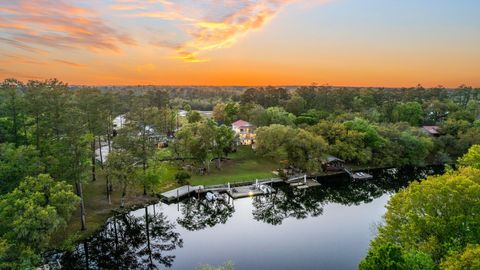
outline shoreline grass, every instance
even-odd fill
[[[87,238],[104,225],[108,218],[112,216],[115,210],[119,210],[121,202],[121,190],[114,185],[114,189],[111,195],[111,204],[109,204],[106,194],[106,183],[104,177],[97,175],[97,180],[84,184],[84,199],[86,215],[86,231],[80,231],[80,210],[78,209],[72,216],[66,227],[58,231],[51,240],[51,245],[53,249],[62,247],[64,242],[71,242],[69,238],[75,238],[72,240],[79,240]],[[272,171],[277,167],[275,163],[261,158],[257,157],[254,151],[248,146],[241,146],[236,152],[229,155],[229,161],[223,162],[221,170],[215,168],[215,164],[212,164],[210,173],[206,175],[193,175],[189,182],[193,185],[211,185],[237,182],[265,178],[274,177]],[[155,188],[155,192],[143,196],[143,187],[139,186],[133,186],[129,189],[125,202],[126,209],[151,203],[159,200],[157,194],[161,193],[180,186],[173,177],[179,168],[171,163],[166,178],[159,186]]]
[[[268,178],[276,176],[272,173],[278,166],[276,163],[257,156],[254,151],[250,146],[242,146],[238,148],[237,152],[230,154],[227,161],[223,161],[220,169],[216,169],[215,164],[211,164],[211,168],[209,173],[205,175],[192,175],[190,182],[193,185],[210,185],[221,184],[255,180],[256,179]]]

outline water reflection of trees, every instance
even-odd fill
[[[299,219],[303,219],[312,216],[317,216],[323,214],[323,207],[330,203],[336,203],[349,206],[354,205],[359,205],[363,203],[368,203],[385,194],[391,194],[408,185],[411,181],[422,179],[429,175],[442,173],[443,167],[429,167],[425,168],[407,168],[380,170],[371,171],[375,178],[371,180],[353,181],[345,176],[338,176],[319,179],[321,186],[301,190],[288,187],[279,187],[277,193],[269,196],[256,197],[253,201],[253,219],[274,225],[280,225],[284,219],[291,217]]]
[[[65,253],[62,258],[62,264],[64,269],[156,269],[162,265],[166,267],[171,267],[175,258],[170,252],[183,245],[183,241],[175,230],[175,225],[168,221],[163,214],[151,215],[146,207],[144,216],[137,217],[131,214],[120,215],[113,218],[106,224],[103,230],[98,233],[88,241],[80,245],[72,252]]]
[[[175,225],[167,219],[165,215],[149,213],[149,209],[145,208],[143,215],[137,216],[130,214],[119,215],[111,219],[102,230],[88,241],[78,245],[74,251],[63,254],[61,261],[64,269],[156,269],[162,266],[171,267],[176,257],[171,253],[177,248],[183,246],[183,241],[175,230]],[[255,220],[278,226],[287,218],[303,219],[308,217],[322,215],[324,211],[324,206],[330,203],[338,203],[344,205],[357,205],[369,202],[385,194],[393,194],[413,180],[424,178],[428,175],[442,173],[443,169],[439,167],[407,168],[371,171],[375,179],[362,181],[353,181],[345,177],[321,178],[319,187],[300,190],[286,186],[278,187],[277,193],[267,196],[261,196],[253,198],[253,216]],[[235,210],[233,204],[228,201],[208,202],[194,198],[190,198],[181,204],[181,215],[177,220],[178,224],[190,231],[203,229],[225,223],[233,214]]]
[[[298,219],[302,219],[311,216],[317,216],[323,214],[323,201],[314,199],[314,196],[305,196],[306,193],[310,193],[315,189],[302,190],[286,188],[280,188],[276,193],[268,196],[256,197],[253,200],[254,209],[252,213],[255,220],[262,221],[274,225],[280,225],[285,218],[294,217]]]
[[[233,214],[235,210],[228,200],[219,200],[212,202],[207,201],[194,198],[190,198],[181,205],[181,210],[182,216],[177,219],[177,223],[186,229],[192,231],[200,230],[204,229],[208,227],[212,227],[218,224],[224,224]]]

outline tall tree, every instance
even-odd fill
[[[42,141],[45,136],[46,131],[44,127],[45,126],[43,122],[46,109],[46,104],[44,94],[44,89],[49,86],[46,82],[36,81],[29,81],[26,87],[27,91],[26,96],[26,106],[28,114],[34,119],[34,127],[35,145],[37,150],[42,151],[41,146]]]
[[[87,123],[78,119],[85,119],[81,110],[74,104],[70,104],[65,111],[63,129],[64,127],[65,135],[60,137],[60,140],[55,143],[55,155],[58,160],[58,174],[60,179],[67,179],[73,181],[75,184],[77,194],[80,198],[80,209],[81,229],[86,230],[86,216],[84,202],[83,185],[88,178],[88,172],[91,167],[91,163],[90,159],[91,155],[90,145],[93,135],[88,132]]]
[[[227,154],[231,147],[233,143],[235,138],[235,134],[232,129],[224,125],[220,125],[222,126],[215,126],[214,129],[214,135],[213,152],[215,153],[217,160],[217,168],[221,168],[221,159]]]
[[[287,153],[288,159],[290,164],[307,172],[311,173],[315,173],[321,171],[322,158],[325,156],[327,148],[327,143],[322,137],[309,132],[302,129],[299,129],[294,137],[290,138],[287,142]]]
[[[134,104],[131,111],[127,115],[127,123],[120,131],[118,136],[115,141],[116,147],[122,148],[124,150],[129,152],[136,159],[138,164],[141,166],[144,176],[146,173],[149,158],[153,155],[157,141],[158,135],[153,127],[154,119],[159,110],[154,107],[147,107],[148,104],[146,99],[142,97],[138,97]],[[147,191],[146,185],[144,185],[144,195],[146,195]]]
[[[71,215],[78,205],[79,199],[72,191],[72,187],[61,181],[54,181],[50,176],[42,174],[37,177],[26,177],[15,190],[0,198],[0,246],[3,239],[4,249],[0,251],[0,268],[5,268],[30,269],[39,263],[41,252],[45,251],[54,232],[58,229],[65,226]]]
[[[83,113],[84,118],[82,122],[86,123],[87,130],[92,136],[92,140],[90,144],[91,156],[91,177],[92,181],[96,180],[96,140],[104,131],[103,124],[101,116],[101,107],[103,106],[100,94],[101,94],[97,89],[89,88],[82,88],[76,92],[77,96],[76,97],[78,101],[78,107]],[[100,147],[101,145],[101,141],[98,141]]]
[[[128,189],[135,182],[138,163],[134,156],[132,156],[130,152],[122,149],[116,149],[110,153],[107,162],[107,170],[109,170],[109,174],[120,184],[122,192],[121,199],[121,207],[123,208],[125,205],[125,201]]]
[[[423,109],[420,103],[416,102],[409,102],[405,103],[400,103],[396,105],[392,113],[392,116],[393,120],[397,122],[401,122],[401,121],[410,123],[413,126],[418,126],[423,123],[424,118],[424,114]]]
[[[23,113],[24,103],[23,94],[21,93],[24,87],[23,83],[14,79],[7,79],[0,85],[0,126],[1,124],[1,117],[6,117],[5,120],[7,120],[6,127],[3,128],[6,129],[6,134],[3,135],[3,140],[13,142],[17,147],[21,142],[24,143],[27,136],[22,136],[20,133],[24,127],[24,111]],[[0,142],[2,142],[2,135],[0,132]]]

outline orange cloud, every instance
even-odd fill
[[[0,59],[0,63],[13,65],[11,64],[24,64],[43,65],[47,65],[48,63],[49,62],[37,60],[33,58],[17,54],[3,54],[3,56],[1,60]]]
[[[59,59],[54,59],[55,62],[69,66],[74,67],[80,68],[83,67],[87,67],[87,65],[81,64],[76,63],[65,60]]]
[[[0,37],[0,42],[16,48],[31,52],[38,53],[42,53],[46,51],[44,50],[30,46],[18,41],[12,39]]]
[[[17,47],[37,47],[38,45],[53,48],[77,48],[82,49],[119,51],[119,45],[124,44],[131,45],[136,43],[128,34],[122,33],[109,26],[91,10],[73,5],[61,0],[39,0],[35,1],[23,0],[16,1],[0,1],[5,3],[0,11],[7,14],[0,22],[0,29],[4,32],[1,37],[0,41],[9,45]]]
[[[177,55],[176,58],[189,62],[202,62],[207,60],[197,56],[203,52],[209,50],[228,47],[236,43],[240,38],[251,30],[260,29],[267,22],[277,14],[283,6],[296,0],[264,0],[224,1],[221,3],[215,0],[199,1],[199,3],[184,0],[174,1],[167,0],[149,1],[139,1],[134,2],[141,5],[151,5],[148,12],[138,12],[131,15],[133,16],[154,18],[165,20],[179,21],[179,26],[190,38],[183,41],[177,41],[174,48]],[[159,11],[151,11],[153,4],[161,3],[163,10]],[[162,44],[172,44],[172,42],[152,42],[162,47]],[[165,46],[170,48],[173,46]]]

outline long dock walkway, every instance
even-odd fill
[[[168,202],[173,202],[171,201],[177,200],[197,191],[203,189],[203,186],[194,186],[186,185],[181,187],[162,193],[161,192],[161,197]]]
[[[282,179],[278,178],[268,178],[266,179],[260,179],[253,181],[239,182],[216,185],[214,185],[206,186],[201,189],[196,190],[197,193],[218,192],[226,192],[232,188],[249,186],[256,185],[270,185],[284,182]]]
[[[199,194],[210,192],[227,193],[232,199],[262,195],[269,193],[275,193],[276,191],[273,187],[274,184],[283,183],[305,187],[303,188],[319,185],[316,181],[309,179],[308,180],[306,175],[297,175],[285,180],[277,178],[258,179],[254,181],[240,182],[230,183],[218,185],[204,186],[195,186],[187,185],[162,193],[161,194],[161,198],[168,203],[173,202],[194,193]],[[269,192],[265,192],[265,188],[261,189],[261,186],[267,186]]]

